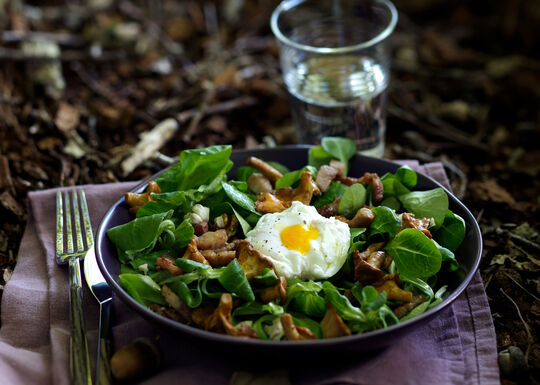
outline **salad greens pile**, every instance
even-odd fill
[[[406,165],[393,172],[380,177],[384,190],[383,201],[374,204],[372,186],[358,183],[348,186],[337,180],[332,181],[327,191],[313,198],[310,204],[319,209],[341,197],[338,210],[340,215],[350,219],[361,207],[369,207],[376,217],[368,228],[350,228],[351,238],[347,261],[336,275],[326,280],[308,281],[287,277],[286,302],[279,299],[264,304],[257,296],[261,291],[278,283],[279,278],[273,270],[268,268],[249,281],[236,258],[223,267],[215,267],[182,258],[186,246],[194,237],[194,226],[190,223],[189,214],[196,203],[210,209],[209,223],[223,214],[237,217],[239,227],[236,237],[242,239],[263,215],[256,210],[256,195],[248,189],[247,179],[256,170],[248,166],[238,166],[235,179],[229,179],[227,174],[232,167],[231,146],[213,146],[208,148],[184,150],[178,162],[155,179],[162,192],[150,194],[153,199],[142,206],[132,221],[108,230],[107,235],[116,247],[121,265],[120,283],[134,299],[145,306],[169,306],[162,293],[162,285],[167,285],[189,309],[217,304],[224,293],[230,293],[235,302],[232,312],[232,325],[248,324],[260,339],[284,339],[279,317],[286,313],[291,315],[295,325],[309,329],[317,338],[323,338],[322,320],[330,303],[353,334],[394,325],[419,315],[441,302],[446,288],[437,283],[437,274],[442,271],[454,271],[460,268],[453,253],[465,237],[465,221],[449,209],[448,196],[441,187],[426,191],[414,191],[417,181],[417,173]],[[393,262],[385,269],[384,274],[398,274],[400,288],[415,295],[422,294],[424,300],[400,318],[393,312],[403,302],[387,299],[387,293],[354,280],[353,252],[366,250],[368,246],[383,241],[385,253],[393,258]],[[309,151],[308,164],[300,170],[293,170],[274,162],[267,162],[284,175],[275,184],[275,189],[297,185],[304,170],[311,172],[314,179],[320,167],[335,159],[345,163],[348,173],[348,162],[356,152],[354,142],[343,138],[328,137]],[[412,213],[417,218],[433,218],[432,239],[416,228],[403,228],[402,212]],[[184,273],[176,276],[167,270],[157,268],[156,261],[162,255],[170,256]]]

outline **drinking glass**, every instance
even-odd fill
[[[303,143],[319,143],[323,136],[338,136],[347,137],[355,141],[358,151],[366,155],[381,157],[384,151],[387,91],[390,74],[390,55],[387,38],[392,34],[398,19],[397,10],[391,2],[386,0],[286,0],[278,5],[271,16],[271,29],[281,45],[281,67],[286,86],[291,96],[291,108],[299,141]]]

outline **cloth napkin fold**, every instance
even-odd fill
[[[336,362],[329,356],[325,367],[297,368],[277,368],[271,362],[267,373],[251,373],[225,363],[211,353],[199,354],[192,349],[192,345],[146,321],[115,297],[113,334],[116,349],[142,336],[157,337],[165,358],[163,369],[140,383],[145,384],[246,384],[364,384],[368,385],[387,384],[460,384],[500,384],[494,328],[486,296],[478,271],[468,288],[453,304],[428,323],[395,342],[392,346],[375,355],[360,355],[356,361]],[[2,299],[0,338],[0,371],[3,384],[69,384],[68,348],[69,334],[68,272],[66,266],[58,266],[54,260],[55,212],[55,196],[57,189],[29,193],[28,221],[19,251],[17,264],[11,279],[5,287]],[[110,206],[139,182],[127,182],[113,184],[80,186],[86,191],[94,232]],[[99,308],[90,291],[85,287],[84,295],[87,333],[91,360],[94,366]],[[440,162],[420,166],[418,162],[404,161],[411,166],[449,187],[448,180]]]

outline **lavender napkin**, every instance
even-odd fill
[[[120,347],[141,336],[158,337],[165,359],[163,369],[151,377],[143,380],[141,384],[163,384],[180,382],[184,384],[321,384],[420,384],[500,384],[496,355],[495,333],[487,300],[480,276],[477,272],[469,287],[451,306],[423,327],[398,340],[389,348],[374,356],[360,356],[357,361],[336,362],[329,357],[327,366],[306,369],[278,368],[270,364],[268,372],[249,372],[225,363],[213,355],[197,353],[179,337],[171,335],[142,319],[117,299],[114,303],[116,317],[113,331],[116,348]],[[69,384],[68,356],[69,324],[67,270],[54,262],[54,247],[55,189],[29,193],[29,216],[18,257],[18,262],[11,279],[6,285],[2,299],[0,338],[0,370],[3,384]],[[108,208],[127,191],[135,186],[135,182],[82,186],[86,192],[95,230]],[[96,346],[96,330],[98,322],[98,306],[90,292],[85,288],[86,325],[92,362]],[[404,162],[449,186],[443,167],[438,162],[421,166],[416,162]]]

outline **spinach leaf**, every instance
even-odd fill
[[[210,298],[216,299],[220,299],[223,293],[224,294],[225,293],[224,289],[218,281],[205,278],[200,281],[201,283],[201,291],[204,296]]]
[[[400,277],[400,281],[404,283],[404,289],[408,291],[415,292],[420,291],[426,298],[427,303],[434,297],[434,293],[432,287],[423,280],[419,278],[414,278]]]
[[[134,268],[137,273],[140,273],[139,266],[143,265],[147,265],[149,271],[155,271],[156,263],[157,258],[163,255],[163,254],[167,254],[174,255],[174,252],[171,250],[159,250],[157,251],[151,252],[141,256],[129,261],[129,264]]]
[[[301,292],[316,293],[320,292],[322,288],[322,284],[320,282],[312,281],[303,281],[295,279],[287,279],[288,286],[287,293],[288,301],[297,294]]]
[[[123,264],[135,258],[148,253],[153,249],[161,234],[165,231],[172,232],[175,228],[174,222],[169,219],[172,215],[174,211],[170,210],[169,211],[135,219],[131,221],[108,230],[107,235],[112,242],[116,245],[118,252],[118,257]]]
[[[444,295],[447,289],[447,287],[448,286],[444,285],[436,292],[433,299],[429,304],[428,309],[430,309],[435,306],[442,302],[443,298]]]
[[[181,269],[188,273],[198,270],[204,270],[211,269],[211,267],[202,263],[187,259],[181,258],[177,258],[175,261],[175,265],[179,267]]]
[[[233,163],[229,160],[233,146],[228,145],[224,146],[220,145],[199,149],[192,149],[181,151],[179,162],[171,167],[156,179],[156,181],[163,192],[181,191],[193,189],[199,189],[203,186],[209,185],[216,179],[224,175],[229,171]]]
[[[407,211],[413,213],[418,218],[426,217],[427,218],[434,218],[435,222],[435,227],[439,227],[443,224],[446,213],[448,209],[448,197],[442,188],[435,188],[435,189],[424,191],[414,191],[403,195],[399,195],[399,199]]]
[[[255,276],[254,278],[258,285],[259,285],[263,287],[269,287],[274,285],[278,282],[278,278],[274,270],[269,268],[264,268],[260,275]]]
[[[426,301],[422,303],[413,308],[413,309],[398,321],[403,322],[415,317],[416,317],[424,313],[428,308],[430,303],[429,301]]]
[[[454,253],[448,249],[440,245],[434,240],[431,240],[434,242],[442,256],[442,262],[447,262],[448,264],[447,268],[449,272],[455,271],[459,269],[459,264],[455,257]]]
[[[218,280],[223,286],[226,290],[249,302],[256,300],[252,289],[245,275],[245,274],[237,260],[238,259],[233,259],[227,266],[223,271],[218,278]]]
[[[267,313],[276,315],[280,315],[284,313],[284,308],[272,302],[265,304],[256,301],[252,302],[245,303],[235,308],[232,313],[232,316],[236,318],[241,317],[256,315],[266,314]]]
[[[278,171],[283,174],[286,174],[290,172],[290,170],[284,165],[278,162],[272,161],[268,161],[265,163],[267,163],[277,170]]]
[[[399,181],[405,186],[410,189],[414,188],[416,186],[417,182],[417,174],[413,169],[408,166],[404,165],[405,166],[401,166],[396,172],[395,175],[398,181]]]
[[[337,181],[332,181],[327,191],[321,195],[314,201],[313,206],[317,208],[322,206],[333,202],[339,197],[343,195],[347,187],[347,186]]]
[[[355,143],[351,140],[347,138],[339,137],[325,137],[321,139],[321,144],[324,150],[333,157],[337,159],[345,164],[345,175],[347,174],[348,168],[348,163],[349,159],[355,155],[356,151],[356,147]]]
[[[394,197],[405,194],[411,191],[401,183],[393,174],[387,174],[380,179],[383,185],[384,193],[384,198]]]
[[[441,245],[447,248],[451,251],[455,251],[461,243],[465,237],[466,231],[465,221],[458,215],[454,213],[450,210],[447,210],[445,214],[444,220],[442,226],[434,232],[433,236]]]
[[[366,228],[350,228],[350,236],[351,234],[350,241],[349,254],[356,250],[360,249],[366,242],[365,237]]]
[[[334,285],[328,281],[324,281],[322,285],[326,300],[336,307],[338,313],[344,320],[349,321],[364,321],[365,317],[364,313],[358,308],[351,304],[347,297],[339,293],[338,289]]]
[[[312,293],[306,292],[300,292],[293,296],[290,301],[287,308],[293,310],[303,313],[311,317],[322,318],[326,311],[326,302],[324,298]]]
[[[186,212],[190,210],[192,205],[184,192],[173,192],[175,193],[155,194],[158,197],[152,196],[158,201],[150,201],[146,203],[137,211],[136,216],[138,218],[155,214],[166,212],[172,209],[175,210],[177,209],[182,212]]]
[[[393,238],[401,228],[401,220],[392,209],[384,206],[378,206],[371,208],[375,215],[375,218],[369,228],[368,234],[370,239],[371,238],[376,235],[380,235],[385,239]]]
[[[221,184],[224,191],[231,201],[240,207],[251,212],[257,214],[261,214],[256,211],[255,204],[247,195],[228,183],[222,182]]]
[[[231,203],[227,202],[223,202],[218,205],[212,208],[211,209],[211,213],[213,217],[215,217],[224,213],[230,214],[234,214],[238,220],[244,234],[244,235],[248,233],[251,229],[250,223],[235,209]],[[256,224],[261,215],[252,213],[248,216],[255,220],[253,224]]]
[[[350,219],[354,216],[361,207],[365,204],[366,200],[366,189],[361,183],[357,183],[347,187],[339,204],[339,208],[338,209],[339,213]]]
[[[283,175],[281,178],[276,181],[275,188],[277,189],[292,186],[301,179],[302,172],[305,171],[311,172],[314,177],[317,172],[316,168],[308,165],[299,170],[292,171],[288,173]]]
[[[401,207],[401,203],[400,202],[397,198],[393,196],[388,196],[390,197],[385,197],[381,202],[381,206],[384,206],[389,208],[397,212],[398,211],[399,211]]]
[[[200,281],[197,281],[196,288],[190,288],[185,282],[181,281],[176,281],[168,285],[171,290],[190,308],[196,308],[200,306],[202,302],[202,294],[200,286]]]
[[[315,146],[310,148],[308,152],[308,164],[318,169],[323,165],[328,164],[332,160],[332,156],[324,150],[320,144],[319,146]]]
[[[441,266],[442,256],[434,242],[425,236],[420,230],[409,228],[401,231],[387,245],[385,249],[388,255],[393,257],[400,276],[411,279],[417,278],[424,279],[428,278],[436,274],[440,270]]]
[[[190,242],[193,237],[194,233],[194,229],[190,222],[186,219],[179,224],[174,231],[175,240],[174,245],[175,249],[180,249],[186,246]]]
[[[256,172],[257,172],[257,170],[249,166],[242,166],[237,168],[236,179],[240,181],[247,181],[250,175]]]
[[[162,305],[166,305],[162,295],[160,286],[148,276],[140,274],[120,274],[119,277],[121,284],[128,293],[138,302],[145,306],[153,303]]]

